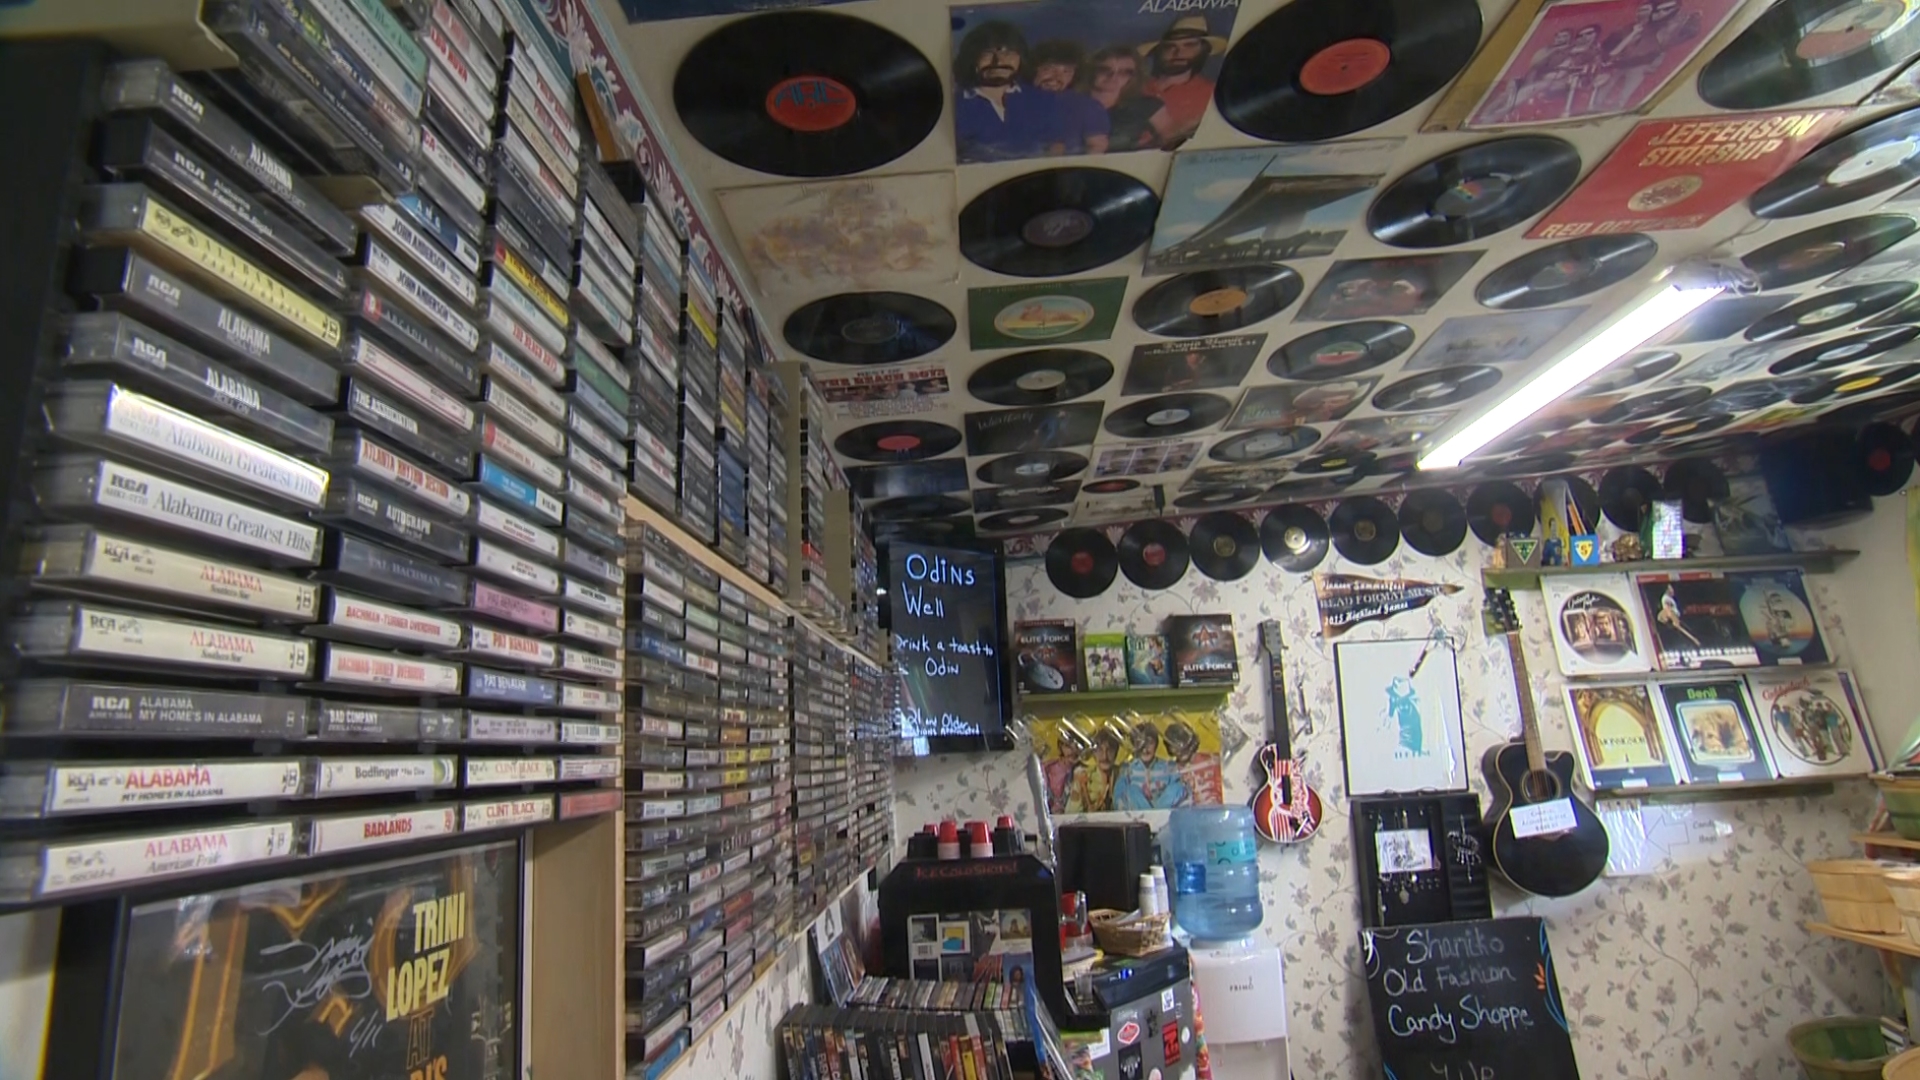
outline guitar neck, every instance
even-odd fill
[[[1523,740],[1530,770],[1541,773],[1546,767],[1545,753],[1541,739],[1531,684],[1520,634],[1516,629],[1504,634],[1511,665],[1522,722]]]
[[[1270,697],[1269,710],[1270,738],[1282,760],[1292,757],[1290,722],[1282,659],[1278,651],[1268,651],[1268,664]]]

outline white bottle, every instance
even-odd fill
[[[1159,912],[1170,912],[1170,900],[1168,883],[1162,866],[1157,864],[1150,867],[1150,873],[1152,877]]]
[[[1141,873],[1139,877],[1138,890],[1138,903],[1140,915],[1144,918],[1162,914],[1164,910],[1160,905],[1159,895],[1155,887],[1151,873]]]

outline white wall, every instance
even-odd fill
[[[1830,616],[1843,619],[1850,651],[1848,655],[1882,745],[1889,754],[1897,750],[1920,711],[1920,616],[1916,615],[1916,585],[1908,564],[1906,529],[1908,491],[1877,499],[1872,516],[1827,529],[1796,531],[1796,545],[1859,550],[1861,554],[1824,579]]]
[[[42,1058],[54,969],[54,950],[60,922],[60,912],[55,909],[0,916],[0,1080],[41,1080]]]

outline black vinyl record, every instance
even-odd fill
[[[975,488],[972,493],[975,513],[994,513],[1019,510],[1028,510],[1046,506],[1071,503],[1078,494],[1079,486],[1074,480],[1061,484],[983,488]]]
[[[1206,515],[1194,521],[1189,532],[1191,558],[1195,567],[1208,577],[1218,581],[1234,581],[1244,577],[1257,565],[1261,550],[1261,542],[1258,530],[1248,518],[1238,513],[1224,511]]]
[[[1906,364],[1875,368],[1857,372],[1837,374],[1807,389],[1795,394],[1791,399],[1795,404],[1813,404],[1834,401],[1844,401],[1876,395],[1910,380],[1920,373],[1920,364]]]
[[[1820,334],[1859,322],[1899,304],[1920,289],[1916,284],[1908,282],[1890,282],[1854,286],[1817,293],[1756,320],[1745,332],[1744,337],[1751,341],[1784,340]]]
[[[845,469],[849,489],[857,499],[869,500],[918,495],[934,495],[966,490],[970,484],[964,458],[955,457],[940,460],[895,464],[856,466]]]
[[[1444,489],[1421,489],[1408,494],[1399,508],[1398,520],[1402,537],[1409,546],[1421,554],[1438,557],[1450,554],[1460,547],[1468,531],[1467,514],[1456,497]]]
[[[1572,474],[1543,477],[1541,483],[1553,480],[1564,482],[1575,513],[1583,524],[1586,531],[1590,531],[1597,525],[1601,512],[1600,499],[1593,485],[1581,476]],[[1531,460],[1537,462],[1557,455],[1543,455]],[[1571,463],[1562,460],[1555,471]],[[1536,484],[1535,496],[1537,505],[1539,492]]]
[[[1414,342],[1415,334],[1409,327],[1396,322],[1376,320],[1351,322],[1308,333],[1292,340],[1275,352],[1267,362],[1268,371],[1276,377],[1305,381],[1328,381],[1379,367],[1405,352]]]
[[[978,530],[986,532],[1004,532],[1039,528],[1067,519],[1068,511],[1050,507],[1037,507],[999,513],[979,518],[977,522]]]
[[[1718,430],[1732,424],[1738,417],[1723,413],[1697,413],[1657,423],[1627,436],[1624,441],[1631,445],[1643,445],[1691,438]]]
[[[1728,497],[1729,487],[1725,474],[1711,459],[1696,456],[1673,463],[1666,471],[1662,487],[1663,497],[1682,501],[1682,514],[1685,520],[1697,524],[1706,524],[1712,520],[1712,503]]]
[[[1283,569],[1297,573],[1310,572],[1323,561],[1329,549],[1330,536],[1327,524],[1318,512],[1303,504],[1288,504],[1271,509],[1263,519],[1260,528],[1261,547],[1267,558]]]
[[[1482,23],[1479,6],[1470,0],[1378,0],[1367,4],[1344,0],[1294,0],[1249,29],[1228,53],[1216,84],[1215,103],[1223,118],[1237,129],[1262,141],[1290,143],[1323,141],[1368,128],[1406,112],[1439,91],[1462,70],[1479,46]]]
[[[997,458],[982,465],[975,471],[975,476],[984,483],[992,485],[1013,485],[1026,486],[1048,484],[1069,479],[1083,472],[1088,467],[1088,459],[1080,454],[1062,451],[1035,451]]]
[[[1082,484],[1082,494],[1102,495],[1124,493],[1141,487],[1139,481],[1128,478],[1109,478]]]
[[[1263,429],[1232,436],[1217,443],[1209,450],[1208,456],[1214,460],[1238,464],[1267,461],[1301,452],[1320,440],[1321,432],[1316,428],[1305,426]]]
[[[1680,386],[1651,391],[1618,403],[1592,418],[1595,424],[1608,425],[1648,420],[1699,405],[1710,397],[1712,392],[1709,388],[1697,386]]]
[[[1857,217],[1816,226],[1761,247],[1744,256],[1741,263],[1756,275],[1763,289],[1780,288],[1828,276],[1850,269],[1912,234],[1917,226],[1913,219],[1902,215],[1884,214]]]
[[[1920,409],[1920,389],[1910,388],[1838,406],[1821,414],[1821,423],[1841,427],[1880,421],[1895,421],[1916,409]]]
[[[1722,414],[1740,414],[1765,408],[1785,400],[1793,394],[1807,388],[1812,380],[1805,378],[1755,378],[1729,384],[1716,390],[1705,400],[1687,410],[1683,415],[1689,417]]]
[[[1876,195],[1891,192],[1920,179],[1920,109],[1909,109],[1861,126],[1826,141],[1747,199],[1749,208],[1756,217],[1770,219],[1793,217],[1825,211]]]
[[[911,462],[937,457],[958,447],[963,437],[957,429],[942,424],[911,420],[891,420],[863,425],[844,432],[835,439],[834,448],[837,453],[861,461],[887,463]]]
[[[1070,401],[1094,392],[1110,381],[1114,373],[1113,365],[1103,357],[1083,350],[1060,348],[1027,351],[998,358],[984,365],[968,378],[968,391],[975,397],[994,404],[1013,407],[1050,405]]]
[[[1298,272],[1280,264],[1262,264],[1181,274],[1152,287],[1136,300],[1131,313],[1138,327],[1155,335],[1178,338],[1199,338],[1231,332],[1270,318],[1297,301],[1305,286]]]
[[[1199,509],[1237,504],[1257,498],[1262,492],[1258,488],[1241,486],[1203,488],[1183,494],[1174,500],[1174,506],[1184,509]]]
[[[1210,393],[1193,392],[1161,395],[1143,400],[1111,413],[1105,418],[1105,431],[1121,438],[1154,438],[1180,436],[1203,430],[1224,421],[1230,411],[1231,404],[1226,398]]]
[[[1855,473],[1870,494],[1883,497],[1893,495],[1905,487],[1914,470],[1915,456],[1912,439],[1896,425],[1889,423],[1874,423],[1866,426],[1856,435]]]
[[[910,496],[887,499],[867,504],[865,508],[870,518],[876,521],[910,521],[919,519],[947,517],[968,512],[971,508],[966,502],[958,498],[944,495]]]
[[[932,519],[876,521],[872,528],[872,536],[876,544],[883,545],[893,540],[933,543],[957,541],[964,542],[972,540],[975,535],[974,521],[967,517],[949,517]]]
[[[790,314],[782,329],[789,344],[807,356],[830,363],[857,365],[880,365],[906,361],[933,352],[951,340],[957,328],[954,316],[941,304],[916,296],[893,292],[843,293],[808,303]]]
[[[1920,52],[1920,20],[1912,19],[1908,5],[1900,0],[1778,0],[1701,70],[1696,83],[1701,99],[1718,108],[1739,111],[1775,108],[1837,90],[1889,69]]]
[[[1391,412],[1411,412],[1442,408],[1466,401],[1492,388],[1502,378],[1499,368],[1482,365],[1464,365],[1424,372],[1388,385],[1373,396],[1372,403],[1375,408]]]
[[[1484,465],[1477,471],[1490,478],[1502,478],[1536,476],[1563,471],[1574,463],[1576,455],[1565,451],[1555,451],[1518,456]]]
[[[1536,249],[1493,270],[1475,287],[1475,298],[1486,307],[1509,310],[1527,309],[1556,304],[1593,293],[1628,279],[1648,265],[1657,253],[1658,246],[1649,236],[1633,233],[1576,238]]]
[[[1321,454],[1306,458],[1294,466],[1293,473],[1299,475],[1325,475],[1349,472],[1365,474],[1378,458],[1374,453],[1365,451]]]
[[[897,34],[866,20],[826,12],[790,11],[756,15],[723,25],[696,43],[678,66],[673,85],[673,104],[688,132],[715,154],[743,167],[778,175],[800,177],[843,176],[879,167],[912,150],[931,132],[943,113],[946,98],[939,75],[925,56]]]
[[[1050,542],[1045,555],[1045,564],[1049,579],[1059,591],[1074,598],[1085,599],[1101,594],[1111,585],[1118,570],[1117,551],[1102,531],[1091,528],[1070,528],[1057,533]]]
[[[1920,328],[1909,325],[1866,330],[1801,349],[1769,365],[1768,372],[1774,375],[1820,372],[1864,361],[1910,342],[1920,335]]]
[[[1176,526],[1166,520],[1154,519],[1137,522],[1127,528],[1120,539],[1118,550],[1120,569],[1130,581],[1144,589],[1164,589],[1172,587],[1185,575],[1190,562],[1187,538]]]
[[[1367,213],[1367,229],[1380,242],[1401,248],[1433,248],[1467,243],[1504,231],[1547,209],[1569,191],[1581,172],[1580,156],[1571,144],[1552,136],[1520,135],[1481,142],[1432,158],[1394,181],[1374,200]]]
[[[1334,547],[1344,557],[1357,564],[1374,565],[1390,557],[1400,544],[1398,517],[1387,504],[1372,496],[1357,496],[1340,500],[1329,520],[1329,528]]]
[[[1144,245],[1151,236],[1160,201],[1150,187],[1128,175],[1105,168],[1063,167],[1013,177],[976,196],[959,214],[961,253],[978,266],[1008,276],[1043,277],[1076,274],[1110,263]]]
[[[1602,512],[1608,521],[1625,532],[1637,533],[1648,515],[1652,502],[1659,498],[1661,489],[1658,479],[1645,469],[1635,466],[1618,466],[1604,473],[1599,488],[1599,494]]]
[[[1630,390],[1656,379],[1677,367],[1682,359],[1681,354],[1669,349],[1636,354],[1604,369],[1595,377],[1580,385],[1574,392],[1575,397],[1588,398]]]
[[[1531,535],[1535,522],[1535,507],[1531,498],[1517,485],[1509,481],[1498,480],[1480,483],[1470,492],[1466,505],[1468,523],[1475,536],[1489,546],[1495,545],[1505,535]]]

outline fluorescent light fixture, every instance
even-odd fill
[[[1583,383],[1724,291],[1723,283],[1703,284],[1697,280],[1670,284],[1567,355],[1558,360],[1465,427],[1435,445],[1417,463],[1420,470],[1451,469],[1569,391]]]

